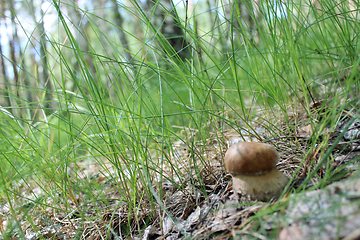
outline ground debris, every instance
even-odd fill
[[[177,169],[181,174],[175,175],[171,164],[163,166],[163,180],[157,185],[160,176],[152,176],[154,180],[153,187],[160,196],[163,206],[149,203],[145,190],[135,209],[129,210],[129,204],[115,187],[117,183],[110,170],[107,175],[87,171],[84,177],[91,175],[90,180],[103,186],[106,202],[90,202],[79,207],[85,194],[77,190],[74,200],[62,205],[57,202],[41,197],[37,200],[23,203],[22,211],[35,211],[34,203],[41,202],[47,207],[32,219],[33,225],[29,224],[24,217],[21,221],[27,239],[51,238],[56,239],[137,239],[141,240],[160,239],[174,240],[179,239],[226,239],[230,238],[253,239],[267,239],[267,234],[257,232],[258,228],[251,217],[263,209],[270,208],[278,202],[272,201],[268,203],[251,201],[245,196],[234,193],[232,186],[232,176],[226,173],[223,163],[223,157],[227,148],[234,143],[241,141],[261,141],[272,145],[278,150],[280,158],[276,167],[292,181],[289,191],[301,186],[306,189],[318,184],[323,177],[330,172],[344,167],[345,173],[336,179],[348,178],[358,169],[358,159],[360,155],[360,123],[358,119],[354,121],[344,134],[344,130],[351,119],[347,116],[339,116],[338,124],[332,127],[326,126],[320,134],[319,140],[329,139],[328,144],[324,145],[320,142],[311,143],[311,138],[316,132],[312,127],[305,112],[294,113],[294,128],[290,131],[288,125],[283,125],[279,134],[274,138],[260,123],[251,130],[223,128],[221,133],[211,133],[208,140],[195,142],[178,141],[174,143],[172,151],[167,154],[169,161],[177,162]],[[288,194],[278,201],[286,205],[283,212],[273,212],[271,216],[261,216],[262,226],[265,232],[278,231],[277,238],[282,239],[355,239],[360,236],[358,229],[360,228],[360,181],[355,179],[329,185],[322,190],[308,191],[300,197]],[[343,135],[331,154],[329,164],[319,169],[311,179],[307,179],[306,186],[302,186],[309,172],[314,171],[323,154],[336,142],[341,134]],[[9,204],[2,204],[0,209],[2,214],[0,225],[2,233],[10,223],[6,218],[11,215]],[[43,194],[40,190],[32,195],[41,196]],[[195,162],[200,163],[197,170],[194,166]],[[31,195],[25,199],[33,199]],[[193,136],[199,131],[194,131]]]

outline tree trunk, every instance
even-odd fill
[[[128,62],[131,62],[132,56],[131,57],[129,46],[123,26],[123,19],[119,11],[119,8],[117,2],[114,0],[113,1],[113,6],[115,19],[114,19],[117,26],[118,26],[117,30],[122,46],[125,50],[124,53],[125,57]]]
[[[30,80],[27,71],[24,71],[23,77],[22,90],[23,91],[22,94],[25,99],[24,99],[26,102],[27,108],[24,108],[24,117],[26,113],[27,113],[29,117],[33,118],[34,111],[33,100],[31,90],[32,92]],[[26,67],[25,61],[25,57],[24,57],[21,62],[21,69],[25,69]],[[21,55],[23,54],[20,49],[20,53]]]
[[[64,0],[65,6],[68,12],[68,16],[74,26],[74,30],[73,34],[78,45],[90,70],[92,76],[96,77],[96,71],[94,63],[91,54],[89,54],[90,50],[90,39],[87,38],[86,30],[88,26],[89,22],[88,20],[83,18],[81,11],[78,8],[78,0],[72,1],[68,0]],[[73,70],[71,74],[79,83],[83,80],[82,71],[80,70],[81,64],[78,58],[72,58],[76,61],[73,64]],[[76,93],[78,86],[74,81],[72,84],[72,91]]]
[[[40,6],[40,15],[41,17],[40,22],[37,21],[35,13],[36,9],[33,0],[31,0],[29,4],[30,8],[29,12],[31,15],[35,24],[37,24],[38,28],[38,32],[40,40],[40,60],[38,63],[38,74],[39,72],[38,78],[39,86],[38,90],[42,90],[46,92],[43,101],[43,105],[46,115],[52,112],[54,107],[52,103],[53,101],[53,88],[52,83],[50,79],[48,67],[47,53],[46,40],[46,34],[43,19],[44,13]],[[40,93],[39,99],[44,95]],[[38,84],[36,83],[33,85],[38,86]],[[40,4],[42,4],[42,0]]]
[[[238,43],[236,47],[240,46],[244,41],[245,39],[249,39],[250,41],[254,41],[254,37],[256,34],[256,25],[255,18],[257,15],[254,8],[252,1],[242,1],[238,0],[234,1],[227,0],[223,0],[223,4],[224,8],[225,16],[227,23],[227,29],[225,35],[227,39],[232,39],[234,43]],[[228,44],[230,45],[230,41]]]
[[[250,41],[254,42],[254,38],[256,34],[257,27],[256,26],[256,22],[255,18],[257,14],[256,14],[254,6],[252,2],[253,1],[239,1],[238,4],[240,12],[239,11],[240,17],[238,18],[243,23],[241,23],[244,27],[245,33]],[[240,25],[239,22],[238,25]]]
[[[182,61],[190,57],[190,52],[183,29],[180,22],[175,8],[172,4],[172,0],[165,0],[161,1],[157,0],[146,0],[146,8],[150,10],[151,9],[155,8],[155,14],[152,18],[152,23],[156,29],[160,29],[160,31],[165,38],[169,44],[161,44],[160,47],[164,49],[167,57],[173,57],[178,55]]]
[[[17,33],[17,30],[15,22],[14,7],[14,2],[15,1],[11,0],[7,3],[9,3],[9,8],[13,10],[9,11],[11,12],[11,24],[12,34],[8,34],[9,43],[9,47],[11,63],[12,68],[13,72],[13,80],[14,84],[9,86],[10,92],[11,90],[16,97],[11,99],[10,100],[11,106],[15,107],[19,105],[18,101],[20,97],[19,96],[19,82],[18,63],[18,59],[15,57],[19,54],[15,52],[15,41],[15,37]],[[20,113],[18,109],[14,108],[13,109],[12,113],[18,117],[20,117]]]
[[[43,19],[42,19],[38,26],[40,38],[40,55],[41,77],[40,75],[41,83],[41,87],[46,91],[45,94],[45,101],[44,106],[46,110],[47,114],[48,113],[52,112],[54,106],[52,106],[53,96],[53,88],[52,83],[50,80],[48,66],[47,54],[46,39],[46,33],[45,31]],[[42,8],[40,8],[40,16],[44,15]]]

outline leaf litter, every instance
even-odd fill
[[[0,228],[2,237],[7,236],[13,239],[23,236],[27,239],[139,239],[143,240],[158,239],[240,239],[268,239],[270,232],[275,230],[279,239],[356,239],[360,237],[360,187],[359,177],[354,177],[360,153],[360,122],[357,118],[343,134],[345,127],[350,120],[349,115],[339,117],[338,124],[334,127],[324,126],[321,135],[328,138],[328,145],[324,146],[316,142],[310,151],[310,138],[314,133],[305,111],[299,111],[289,115],[295,127],[295,131],[288,128],[284,121],[277,123],[282,132],[276,138],[263,127],[261,118],[257,119],[258,125],[253,132],[226,125],[214,131],[211,137],[204,142],[189,143],[185,140],[173,143],[173,151],[166,156],[176,163],[182,174],[179,178],[171,166],[163,166],[166,178],[162,182],[161,190],[164,209],[149,202],[144,189],[140,189],[143,193],[143,199],[139,200],[137,210],[129,210],[129,205],[113,184],[111,176],[115,171],[109,167],[107,173],[94,171],[94,167],[81,171],[104,188],[100,190],[106,193],[106,202],[89,202],[85,207],[74,200],[83,198],[85,193],[77,192],[65,205],[45,197],[34,200],[33,196],[47,196],[41,188],[34,189],[37,193],[24,195],[25,203],[17,208],[15,220],[9,203],[1,204]],[[259,141],[259,137],[279,150],[280,158],[277,166],[292,182],[288,192],[277,203],[274,199],[267,203],[252,201],[246,196],[234,193],[230,174],[226,173],[223,164],[223,157],[227,148],[238,141]],[[353,176],[348,180],[340,181],[329,185],[322,189],[307,190],[302,194],[292,194],[293,190],[300,187],[308,189],[317,184],[330,171],[335,171],[342,168],[336,181]],[[333,144],[337,144],[331,155],[332,159],[327,166],[319,168],[317,173],[306,183],[308,173],[314,171],[323,154]],[[271,216],[259,214],[277,204],[286,204],[282,211],[274,211]],[[14,230],[13,226],[16,222],[20,225],[23,233]],[[198,169],[194,169],[194,161],[203,163],[197,165]],[[155,183],[153,187],[159,194],[159,187]],[[194,130],[189,140],[198,133]],[[335,143],[342,132],[342,139]],[[62,209],[73,209],[66,212]],[[199,183],[200,178],[203,184]]]

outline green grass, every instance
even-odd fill
[[[23,220],[30,223],[35,230],[38,226],[33,222],[41,216],[46,216],[51,208],[58,215],[69,218],[76,212],[83,220],[81,226],[85,228],[85,221],[98,221],[106,211],[117,212],[115,208],[107,209],[116,199],[117,204],[125,203],[129,218],[126,224],[129,234],[135,217],[139,233],[160,213],[154,210],[159,207],[166,214],[172,215],[164,208],[162,182],[169,181],[183,191],[185,180],[193,188],[200,188],[206,199],[206,193],[201,172],[211,159],[204,158],[209,139],[223,140],[227,130],[255,132],[255,139],[266,141],[256,133],[259,123],[274,138],[284,138],[295,146],[299,146],[297,140],[290,137],[304,121],[311,125],[312,132],[306,152],[301,156],[304,160],[317,149],[316,144],[322,145],[319,161],[313,159],[305,183],[296,191],[305,191],[305,184],[318,174],[318,170],[329,163],[332,153],[327,147],[329,139],[321,135],[327,125],[334,131],[341,115],[347,114],[350,118],[358,117],[359,94],[359,36],[360,28],[358,12],[350,9],[347,2],[322,1],[316,6],[307,1],[287,1],[282,11],[286,18],[275,17],[274,1],[266,0],[257,6],[261,11],[254,19],[257,30],[255,35],[242,20],[239,8],[230,7],[232,20],[209,19],[210,13],[201,1],[189,12],[180,3],[177,8],[182,30],[190,46],[190,59],[182,60],[149,18],[157,17],[154,13],[141,8],[136,1],[130,1],[127,6],[121,4],[122,12],[132,21],[137,20],[141,25],[145,39],[140,39],[130,20],[126,20],[126,32],[133,60],[126,63],[123,47],[116,34],[117,28],[112,17],[104,18],[92,13],[92,9],[78,9],[87,23],[85,34],[81,26],[73,26],[64,12],[64,3],[53,1],[49,10],[57,14],[58,20],[56,31],[47,33],[47,44],[50,80],[54,86],[52,94],[54,98],[53,109],[45,109],[45,93],[36,86],[21,86],[22,96],[8,91],[16,105],[1,109],[0,116],[1,157],[2,161],[0,187],[2,205],[8,202],[7,225],[2,234],[6,238],[17,232],[19,238],[24,238]],[[187,169],[174,159],[174,144],[178,140],[189,148],[190,161]],[[29,36],[22,58],[30,60],[31,40]],[[21,76],[25,75],[34,82],[38,76],[29,70],[21,69]],[[27,101],[23,94],[29,91],[38,97],[33,102]],[[312,111],[311,104],[323,101],[318,114]],[[221,14],[226,7],[221,1],[213,8]],[[151,210],[146,218],[139,217],[145,205]],[[327,172],[323,184],[330,182],[335,173]],[[284,208],[281,204],[266,210],[266,214]],[[300,119],[294,112],[304,112],[307,119]],[[99,22],[107,27],[107,31],[99,28]],[[84,40],[88,41],[89,48],[84,50]],[[24,210],[23,205],[31,203],[31,207]],[[230,36],[224,39],[226,28]],[[194,173],[192,182],[186,179]],[[116,196],[109,196],[109,192],[117,192]],[[98,214],[88,215],[89,210]]]

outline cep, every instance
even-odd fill
[[[251,200],[267,201],[275,197],[276,199],[281,194],[285,186],[288,182],[288,178],[277,169],[276,166],[279,156],[276,150],[270,144],[251,142],[238,142],[230,147],[225,154],[225,166],[228,172],[232,173],[233,179],[233,188],[235,192],[249,196]]]

